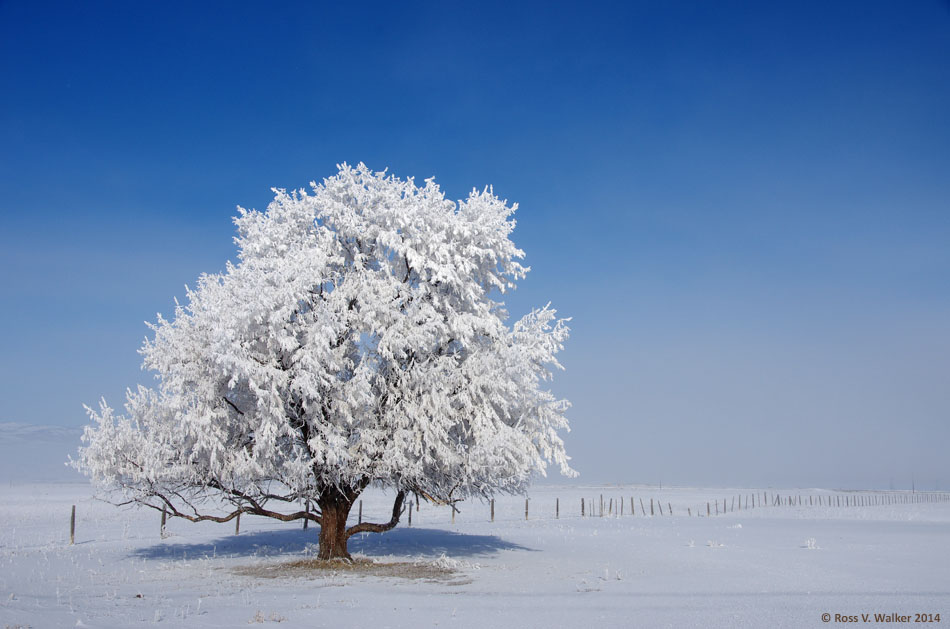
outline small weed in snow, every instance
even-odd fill
[[[712,540],[708,540],[706,545],[709,547],[716,548],[721,548],[725,546],[723,544]]]
[[[687,547],[694,548],[695,546],[695,542],[694,540],[690,540],[687,544]]]
[[[808,538],[805,542],[803,547],[810,550],[819,549],[815,538]]]
[[[288,620],[275,612],[266,618],[261,611],[257,611],[255,615],[248,621],[248,624],[270,622],[274,622],[279,623]]]
[[[587,581],[582,579],[580,583],[577,584],[576,588],[578,592],[582,593],[595,592],[600,591],[600,589],[589,585]]]
[[[468,562],[452,558],[442,553],[440,557],[430,563],[432,566],[448,570],[458,570],[465,569],[480,570],[480,564]],[[415,565],[424,565],[429,563],[422,559],[414,561]]]
[[[737,523],[728,527],[728,528],[733,529],[741,529],[743,528],[741,524]]]

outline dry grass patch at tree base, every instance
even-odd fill
[[[231,572],[243,576],[268,578],[344,576],[351,575],[359,577],[392,577],[408,579],[416,579],[460,585],[472,582],[468,580],[457,580],[457,570],[433,563],[417,562],[379,562],[364,558],[357,558],[350,561],[309,558],[285,562],[236,567]]]

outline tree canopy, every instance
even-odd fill
[[[422,184],[343,163],[336,175],[297,191],[278,190],[265,212],[238,208],[238,263],[228,263],[223,273],[202,275],[169,321],[160,315],[142,349],[144,367],[156,373],[157,387],[130,390],[121,416],[102,401],[98,410],[86,409],[94,423],[86,428],[76,466],[104,487],[123,493],[130,500],[189,519],[224,521],[244,512],[287,520],[306,518],[321,524],[321,557],[347,556],[345,539],[359,530],[385,530],[397,524],[406,494],[448,504],[468,497],[523,492],[534,474],[543,474],[551,463],[573,476],[559,431],[569,429],[565,413],[570,404],[546,389],[569,329],[549,306],[534,310],[510,325],[502,297],[530,270],[519,262],[525,255],[510,239],[516,207],[497,198],[489,188],[452,203],[431,178]],[[392,521],[346,528],[346,516],[356,496],[369,485],[396,490]],[[273,504],[315,502],[319,509],[286,511]],[[213,510],[207,498],[224,497]]]

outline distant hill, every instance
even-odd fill
[[[73,469],[66,466],[67,457],[71,455],[75,458],[83,429],[61,426],[39,425],[15,422],[0,422],[0,482],[6,483],[45,482],[84,482],[84,478]]]

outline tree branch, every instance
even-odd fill
[[[346,537],[348,538],[355,534],[363,532],[374,532],[381,533],[393,529],[398,523],[403,510],[403,503],[407,492],[400,490],[395,498],[391,520],[387,523],[383,524],[369,523],[365,522],[351,527],[346,530]]]
[[[225,396],[222,396],[225,402],[240,415],[244,416],[244,412],[243,412],[233,403]]]
[[[194,522],[209,521],[221,523],[228,522],[242,513],[246,513],[268,517],[287,522],[302,519],[306,519],[322,525],[322,514],[306,511],[301,511],[285,514],[273,511],[256,506],[240,507],[228,514],[221,516],[202,514],[189,515],[178,510],[174,503],[165,496],[155,491],[152,495],[161,501],[162,506],[155,505],[143,499],[135,499],[139,504],[160,511],[166,510],[171,517],[179,517]]]

